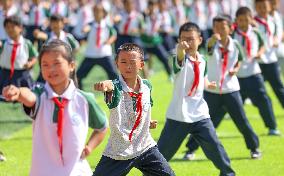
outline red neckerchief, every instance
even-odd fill
[[[96,33],[96,47],[100,47],[100,44],[101,40],[100,42],[101,30],[101,22],[98,22],[98,25]]]
[[[10,78],[11,80],[14,74],[14,66],[16,58],[17,50],[17,49],[20,44],[15,42],[14,40],[11,56],[10,59],[11,66],[10,75],[9,79]]]
[[[39,20],[40,16],[39,12],[39,8],[37,5],[35,8],[35,26],[39,26]]]
[[[244,37],[246,45],[246,49],[248,57],[249,58],[251,58],[251,42],[248,35],[244,32],[240,30],[237,28],[236,31],[237,33],[243,37]]]
[[[59,109],[57,116],[58,116],[57,125],[57,134],[59,145],[60,150],[60,154],[63,165],[64,165],[63,156],[63,135],[64,119],[64,109],[66,105],[68,102],[68,100],[63,98],[61,103],[57,97],[55,97],[51,99],[53,100],[55,104]]]
[[[222,68],[221,78],[220,85],[220,94],[222,94],[222,88],[225,77],[225,74],[228,63],[228,54],[229,54],[228,50],[224,50],[226,49],[219,47],[221,48],[219,48],[222,54],[223,59]]]
[[[268,33],[269,37],[271,35],[271,31],[267,22],[266,21],[261,19],[262,18],[257,17],[253,18],[259,23],[263,25]]]
[[[136,111],[137,117],[135,121],[134,125],[129,135],[129,141],[132,142],[132,136],[134,131],[139,125],[141,121],[142,115],[142,93],[128,92],[128,93],[132,98],[136,98]],[[141,88],[141,85],[140,86]]]
[[[130,24],[133,17],[132,16],[132,12],[127,15],[129,15],[126,22],[124,26],[123,33],[125,35],[127,35]]]
[[[192,64],[193,64],[194,76],[194,80],[191,88],[188,94],[188,96],[192,96],[194,90],[195,92],[196,93],[199,83],[200,72],[199,67],[200,62],[196,60],[197,61],[193,61],[189,59]]]

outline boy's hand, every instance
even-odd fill
[[[185,50],[189,48],[189,44],[185,41],[182,41],[178,43],[177,48],[179,50]]]
[[[86,158],[88,156],[89,156],[92,150],[88,145],[86,145],[83,150],[81,154],[80,159],[82,159],[82,160]]]
[[[209,88],[207,89],[212,89],[212,90],[217,88],[217,85],[215,81],[211,81],[213,82],[209,82],[207,86]]]
[[[2,91],[2,94],[4,98],[8,101],[17,101],[19,99],[20,93],[20,89],[13,85],[9,85],[9,86],[4,87]]]
[[[38,38],[39,33],[40,35],[40,30],[39,29],[35,29],[33,32],[33,36],[36,38]]]
[[[232,76],[234,76],[237,72],[235,69],[230,71],[229,70],[229,75]]]
[[[32,68],[33,66],[33,64],[32,63],[28,61],[25,65],[24,63],[24,68],[28,70]]]
[[[150,129],[155,129],[157,126],[158,121],[156,120],[151,120],[150,123]]]
[[[279,40],[276,35],[275,37],[274,35],[273,42],[273,47],[276,48],[279,46]]]
[[[91,29],[92,28],[88,25],[87,25],[83,27],[82,30],[83,33],[88,33]]]
[[[112,81],[110,80],[105,80],[107,81],[103,81],[101,82],[95,83],[94,88],[96,91],[100,91],[107,92],[112,91],[114,89],[113,86]]]
[[[221,37],[219,33],[215,33],[215,35],[214,33],[210,39],[214,41],[215,42],[221,40]]]

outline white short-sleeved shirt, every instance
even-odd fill
[[[102,20],[100,23],[101,30],[100,35],[100,45],[98,46],[96,45],[98,28],[99,24],[95,22],[91,24],[91,30],[88,35],[86,51],[85,52],[85,57],[92,58],[99,58],[103,57],[110,56],[113,54],[112,50],[112,46],[108,44],[105,44],[105,43],[110,37],[118,35],[113,27],[107,24],[106,20]]]
[[[51,173],[62,176],[91,176],[92,174],[91,168],[86,160],[81,160],[80,157],[86,142],[89,125],[96,130],[102,130],[106,128],[107,121],[104,113],[95,102],[94,95],[90,93],[86,93],[76,88],[72,80],[70,80],[70,84],[66,90],[62,95],[57,95],[47,82],[44,86],[35,87],[34,92],[37,96],[37,98],[34,110],[25,107],[25,112],[33,118],[33,134],[32,161],[31,165],[30,176],[50,176]],[[58,108],[52,100],[53,97],[59,97],[68,99],[68,103],[64,109],[63,143],[63,155],[64,167],[61,158],[57,134],[57,118]]]
[[[283,32],[283,28],[284,30],[283,25],[283,19],[281,15],[278,11],[274,11],[273,14],[273,16],[272,16],[275,22],[276,28],[276,35],[279,40],[280,44],[282,42]]]
[[[238,42],[230,37],[229,38],[229,43],[227,48],[229,52],[228,59],[228,63],[225,71],[223,84],[222,87],[222,94],[224,94],[234,92],[240,90],[240,88],[238,80],[236,75],[230,76],[228,71],[233,70],[233,69],[236,63],[243,60],[243,52],[241,47]],[[207,48],[208,60],[207,62],[208,66],[207,76],[209,81],[214,81],[218,84],[216,89],[211,89],[205,88],[206,91],[213,93],[219,94],[220,92],[221,80],[222,76],[222,72],[223,58],[220,49],[222,46],[220,42],[216,42],[216,44],[211,48]]]
[[[38,11],[39,15],[38,21],[37,25],[41,27],[48,18],[48,14],[47,9],[44,8],[42,4],[37,5],[39,6],[33,5],[32,6],[29,12],[28,20],[27,24],[30,25],[36,25],[36,11]]]
[[[48,42],[50,42],[52,40],[57,39],[61,40],[66,43],[70,45],[73,50],[79,49],[80,45],[79,43],[74,37],[71,33],[68,33],[62,30],[62,32],[61,30],[58,38],[57,36],[54,32],[50,32],[48,35],[47,43]]]
[[[187,17],[189,21],[195,23],[199,26],[201,30],[205,30],[207,29],[207,25],[206,6],[205,1],[201,0],[199,0],[192,3],[192,5],[190,7],[189,14],[188,12],[188,17]]]
[[[127,23],[129,16],[131,19],[127,32],[127,35],[136,36],[138,36],[138,34],[134,34],[130,32],[133,30],[142,29],[143,27],[143,17],[139,12],[133,11],[129,14],[126,12],[122,13],[121,16],[121,20],[118,25],[118,33],[124,35],[124,30],[125,26]]]
[[[56,2],[52,3],[51,7],[50,8],[50,13],[51,15],[56,14],[58,14],[64,17],[68,17],[69,13],[69,8],[65,2],[63,1],[58,1],[60,2]]]
[[[179,32],[179,29],[182,24],[185,23],[186,19],[185,10],[183,5],[181,4],[177,6],[172,8],[172,10],[170,11],[172,18],[173,16],[173,20],[172,24],[173,22],[174,34],[176,36],[178,36]]]
[[[73,34],[77,37],[84,37],[87,35],[83,32],[83,28],[88,24],[91,23],[94,19],[93,14],[92,7],[88,5],[84,5],[86,6],[81,7],[78,11],[76,15],[77,21],[76,25],[74,25]]]
[[[192,96],[187,96],[192,86],[194,79],[194,67],[191,61],[190,62],[190,57],[186,56],[181,66],[178,65],[177,57],[174,58],[174,64],[173,66],[176,73],[175,82],[173,92],[172,99],[169,106],[167,110],[166,117],[173,120],[189,123],[193,123],[199,121],[203,119],[210,118],[209,111],[206,101],[203,98],[204,83],[205,81],[204,76],[206,72],[206,61],[202,55],[198,54],[197,56],[200,63],[199,66],[200,74],[198,87],[195,92]]]
[[[261,61],[260,59],[259,63],[264,64],[268,64],[272,63],[277,62],[278,58],[277,60],[276,52],[276,48],[273,47],[273,43],[274,37],[276,34],[276,25],[274,19],[270,16],[268,16],[266,20],[260,17],[256,17],[259,18],[263,21],[267,22],[268,25],[271,32],[270,36],[268,32],[265,27],[265,26],[260,23],[256,23],[258,24],[258,29],[261,35],[264,40],[265,47],[266,49],[265,53],[261,56]]]
[[[24,66],[31,58],[37,57],[38,54],[36,50],[30,41],[21,36],[18,43],[20,44],[17,48],[15,61],[14,66],[15,70],[21,70],[25,69]],[[2,43],[2,47],[0,47],[0,67],[2,67],[6,69],[10,69],[11,67],[11,56],[13,48],[14,41],[12,39],[8,38],[7,40],[3,40]]]
[[[129,141],[129,135],[134,125],[135,121],[137,117],[136,108],[136,99],[130,97],[128,93],[130,90],[121,75],[118,79],[113,80],[114,90],[112,93],[112,99],[111,103],[107,103],[110,110],[110,115],[109,124],[111,133],[105,150],[103,153],[103,155],[111,158],[117,160],[126,160],[134,158],[140,155],[146,151],[150,148],[156,145],[156,143],[152,137],[150,133],[149,128],[151,117],[151,107],[152,103],[151,96],[151,86],[148,80],[144,80],[139,77],[140,88],[139,93],[142,93],[142,115],[140,123],[138,127],[134,130],[132,138],[132,142]]]
[[[247,32],[245,32],[249,39],[251,44],[251,55],[249,59],[249,57],[246,49],[247,45],[246,47],[245,37],[244,37],[237,32],[234,32],[233,37],[235,39],[242,45],[244,53],[244,60],[243,60],[240,68],[237,74],[238,77],[243,78],[247,77],[261,73],[261,70],[259,66],[258,62],[255,58],[259,50],[264,44],[263,40],[260,34],[257,30],[258,29],[252,28],[250,25]],[[241,29],[236,29],[239,30]]]
[[[167,33],[172,31],[173,30],[173,26],[172,23],[173,19],[168,11],[164,11],[158,14],[159,18],[160,20],[161,18],[161,23],[160,30]]]

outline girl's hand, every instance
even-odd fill
[[[212,89],[212,90],[217,88],[217,85],[215,81],[211,81],[213,82],[209,82],[207,86],[209,88],[207,89]]]
[[[158,121],[156,120],[151,120],[150,123],[150,129],[155,129],[157,126]]]
[[[17,101],[19,99],[20,93],[20,89],[13,85],[9,85],[9,86],[4,87],[2,91],[2,94],[4,98],[8,101]]]
[[[28,70],[32,68],[33,66],[33,65],[29,60],[24,66],[24,68]]]
[[[88,156],[89,156],[92,150],[88,145],[86,145],[83,150],[80,157],[82,160],[86,158]]]
[[[113,90],[113,85],[111,80],[105,80],[107,81],[103,81],[101,82],[95,83],[94,88],[97,92],[98,91],[108,92]]]

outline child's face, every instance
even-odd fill
[[[46,52],[42,55],[41,60],[41,69],[42,75],[45,81],[47,81],[52,87],[64,85],[69,79],[69,76],[71,72],[73,72],[75,68],[75,64],[74,62],[70,63],[64,58],[60,52],[56,52],[52,51],[50,52]],[[63,50],[65,49],[63,48],[62,48]]]
[[[50,26],[50,27],[53,32],[58,33],[62,30],[63,30],[64,26],[64,25],[63,21],[57,20],[59,21],[51,21]]]
[[[93,9],[93,13],[96,21],[98,21],[102,20],[105,16],[105,12],[102,6],[95,6]]]
[[[7,23],[5,27],[5,30],[9,37],[14,40],[18,38],[21,34],[22,30],[22,27],[11,23]]]
[[[194,30],[189,30],[191,31],[182,31],[178,40],[180,41],[178,42],[184,42],[182,41],[188,42],[186,43],[190,46],[188,47],[190,48],[186,49],[186,53],[195,53],[198,49],[199,46],[202,42],[202,38],[198,32]]]
[[[265,17],[269,14],[270,10],[270,2],[267,0],[265,1],[261,1],[256,3],[255,6],[256,11],[259,16],[264,17]]]
[[[231,28],[227,21],[223,20],[224,21],[215,21],[213,25],[213,32],[216,33],[220,34],[221,39],[222,38],[226,38],[230,35],[231,31]]]
[[[237,26],[243,31],[247,31],[247,30],[249,26],[252,22],[252,17],[249,15],[245,15],[246,14],[242,15],[239,15],[236,19]]]
[[[116,62],[118,69],[123,77],[127,79],[135,78],[138,74],[141,69],[143,68],[144,64],[143,60],[142,60],[141,56],[138,52],[134,51],[120,51]]]
[[[134,10],[134,5],[132,1],[128,0],[126,0],[124,3],[124,7],[127,12],[132,12],[130,11]]]

